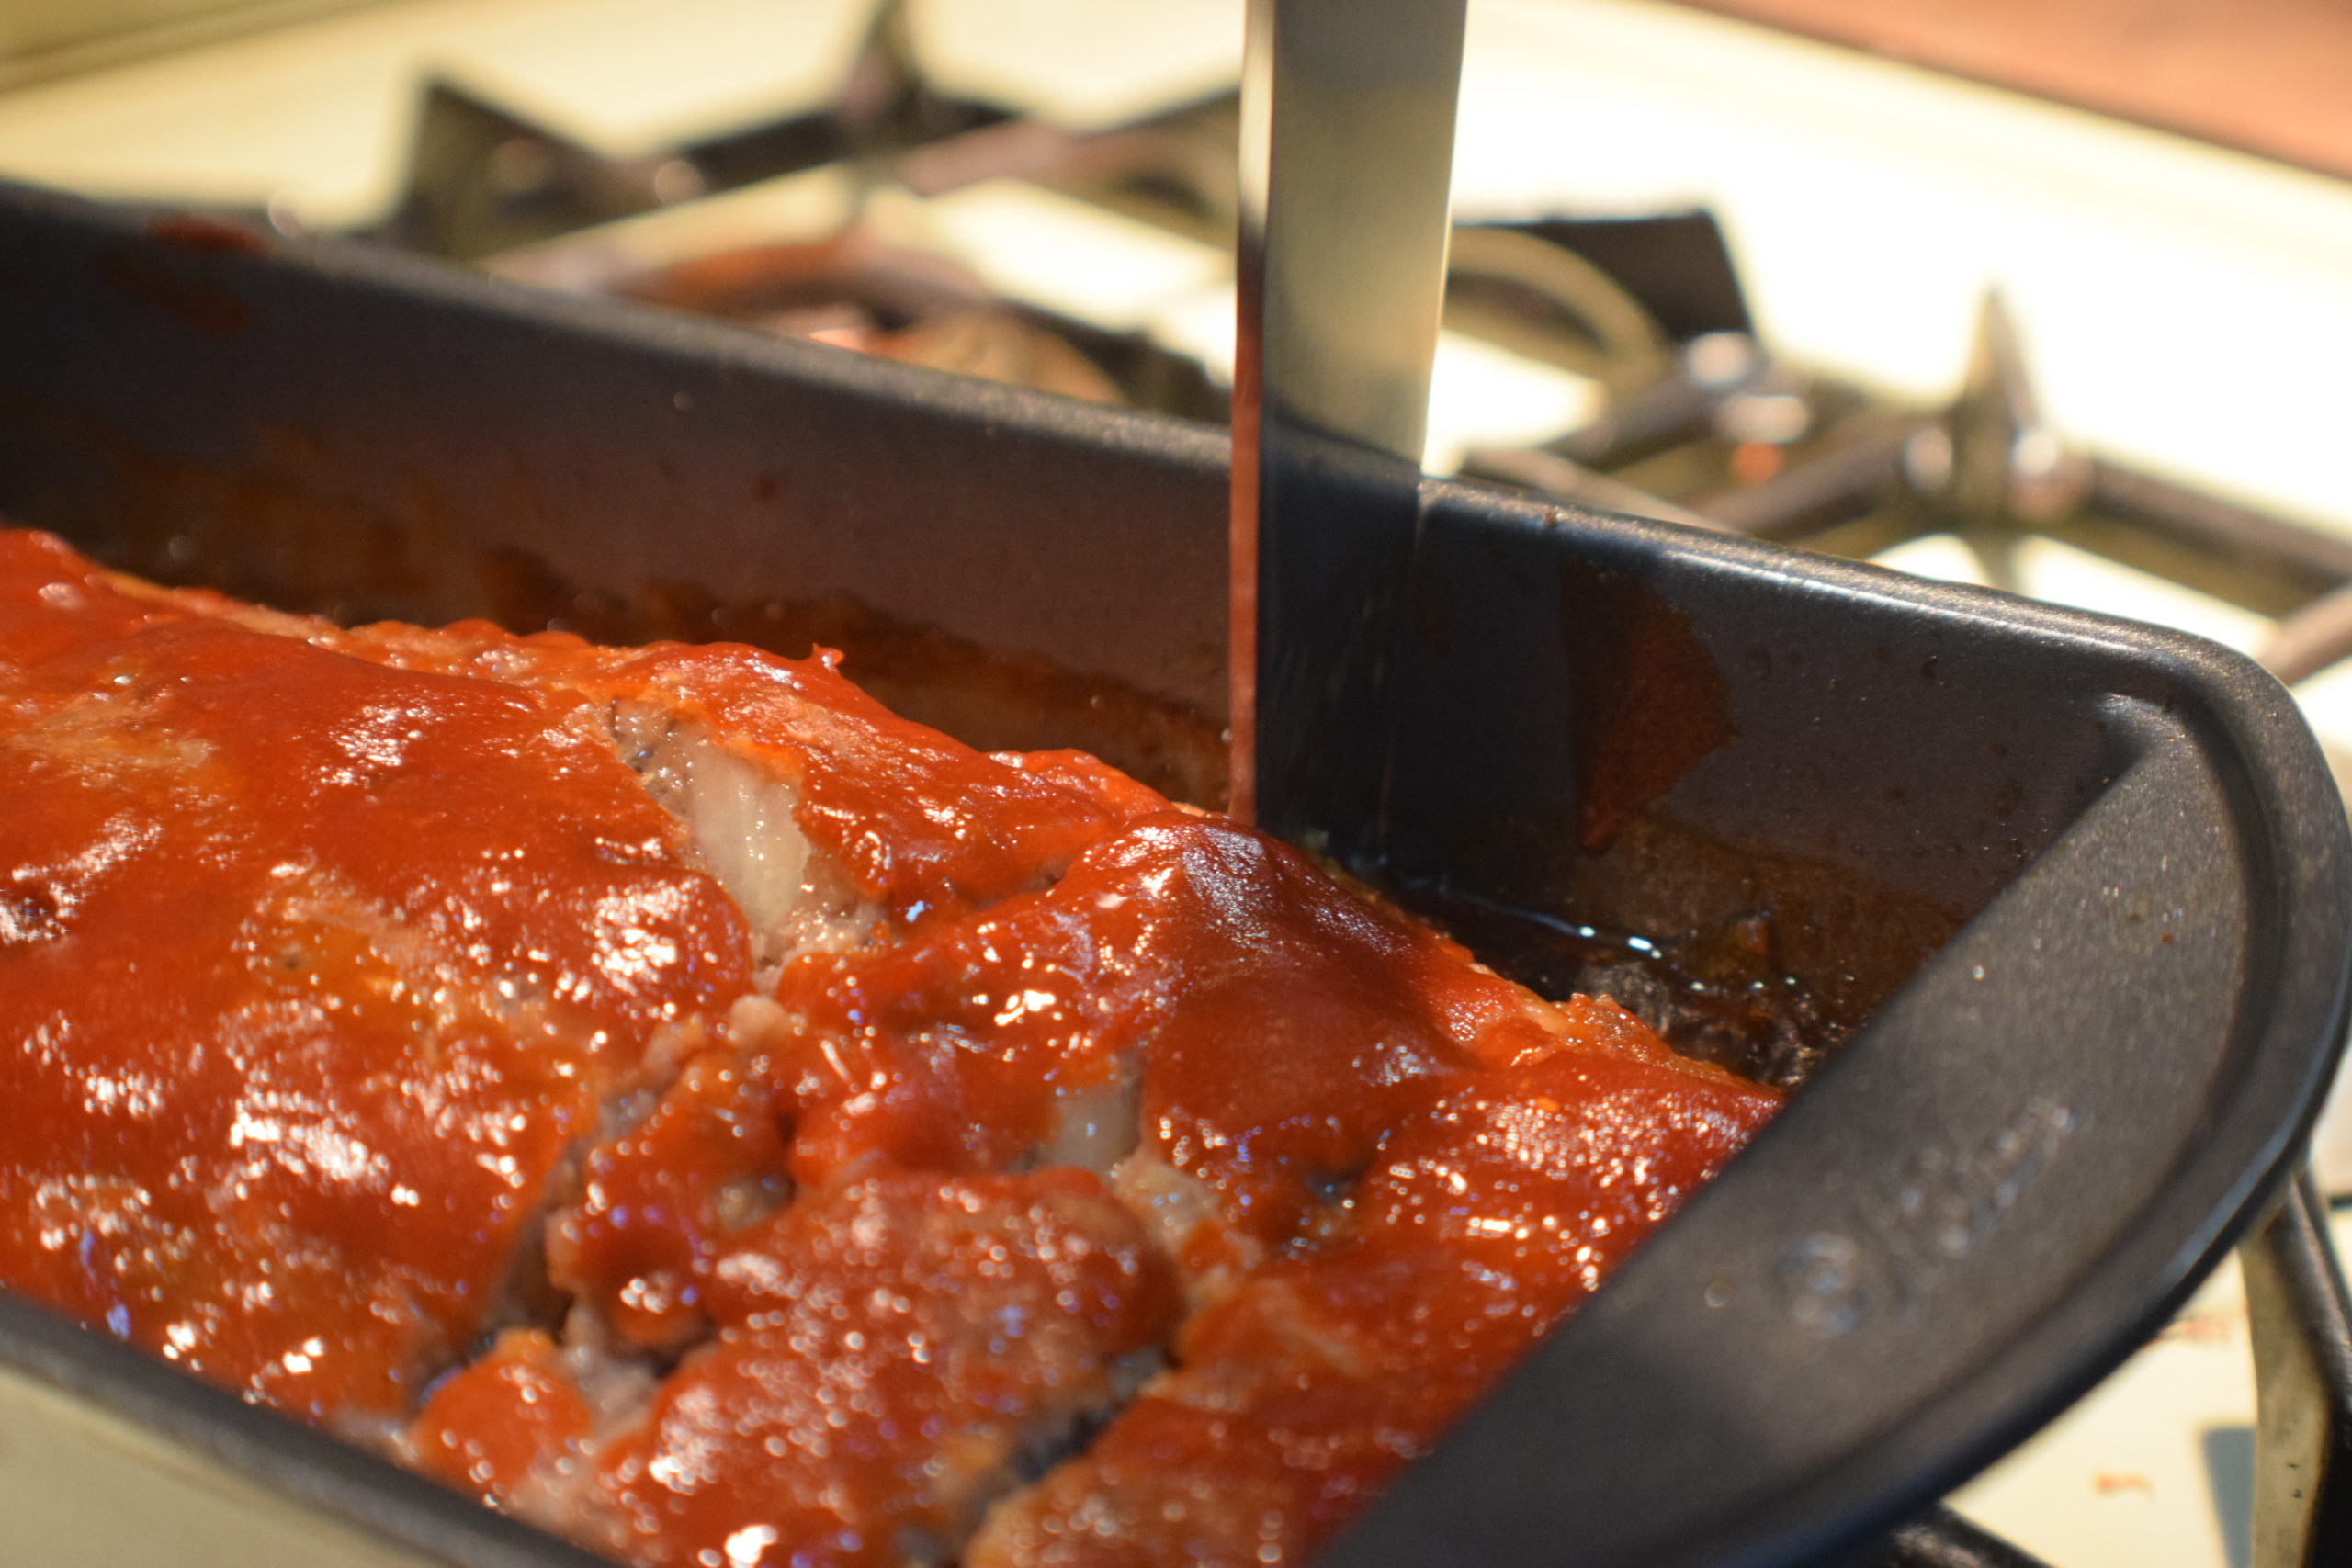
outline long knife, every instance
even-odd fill
[[[1250,0],[1241,104],[1241,236],[1233,433],[1231,683],[1233,809],[1283,837],[1319,839],[1344,858],[1379,852],[1395,728],[1388,684],[1409,608],[1422,446],[1445,272],[1450,174],[1466,0]]]

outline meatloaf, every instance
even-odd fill
[[[17,1292],[625,1562],[660,1568],[811,1564],[1284,1563],[1311,1552],[1717,1169],[1777,1108],[1777,1093],[1677,1055],[1607,1001],[1545,1002],[1283,843],[1159,795],[1078,752],[983,755],[876,705],[822,652],[800,661],[738,646],[612,648],[476,624],[345,627],[107,574],[45,535],[0,533],[0,1278]]]

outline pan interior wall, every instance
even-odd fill
[[[0,420],[0,514],[57,530],[116,566],[345,620],[473,616],[612,639],[744,639],[790,654],[841,646],[850,672],[901,710],[989,749],[1079,746],[1198,804],[1223,797],[1224,450],[1216,434],[695,322],[548,299],[423,266],[20,194],[1,204]],[[1905,604],[1824,590],[1611,524],[1450,484],[1431,489],[1396,692],[1398,717],[1381,869],[1390,880],[1538,917],[1749,955],[1807,989],[1827,1036],[1857,1027],[2046,846],[2116,771],[2096,691],[2056,693],[2034,639]],[[1524,976],[1560,989],[1555,953]]]

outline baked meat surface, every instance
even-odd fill
[[[560,634],[331,625],[105,574],[46,536],[0,533],[0,1280],[58,1310],[626,1561],[649,1565],[1283,1562],[1310,1553],[1717,1169],[1778,1107],[1777,1093],[1679,1057],[1609,1002],[1546,1003],[1277,841],[1167,799],[1077,752],[984,756],[874,705],[833,667],[731,646],[601,649]]]

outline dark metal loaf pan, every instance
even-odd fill
[[[2154,1327],[2276,1190],[2312,1117],[2345,1021],[2348,881],[2345,815],[2290,702],[2250,663],[2194,638],[1694,533],[1431,483],[1405,669],[1388,873],[1533,915],[1669,931],[1772,909],[1775,953],[1852,1037],[1748,1152],[1327,1555],[1333,1563],[1771,1564],[1811,1560],[1856,1540],[1963,1478],[2078,1394]],[[947,650],[943,664],[1055,673],[1033,743],[1076,737],[1105,703],[1212,749],[1222,688],[1225,444],[1211,429],[1085,407],[629,308],[543,297],[428,265],[15,192],[0,196],[0,509],[136,569],[347,616],[537,615],[596,626],[727,630],[778,604]],[[544,1538],[11,1301],[0,1301],[6,1382],[156,1454],[301,1505],[307,1528],[358,1529],[387,1560],[514,1564],[581,1561]]]

